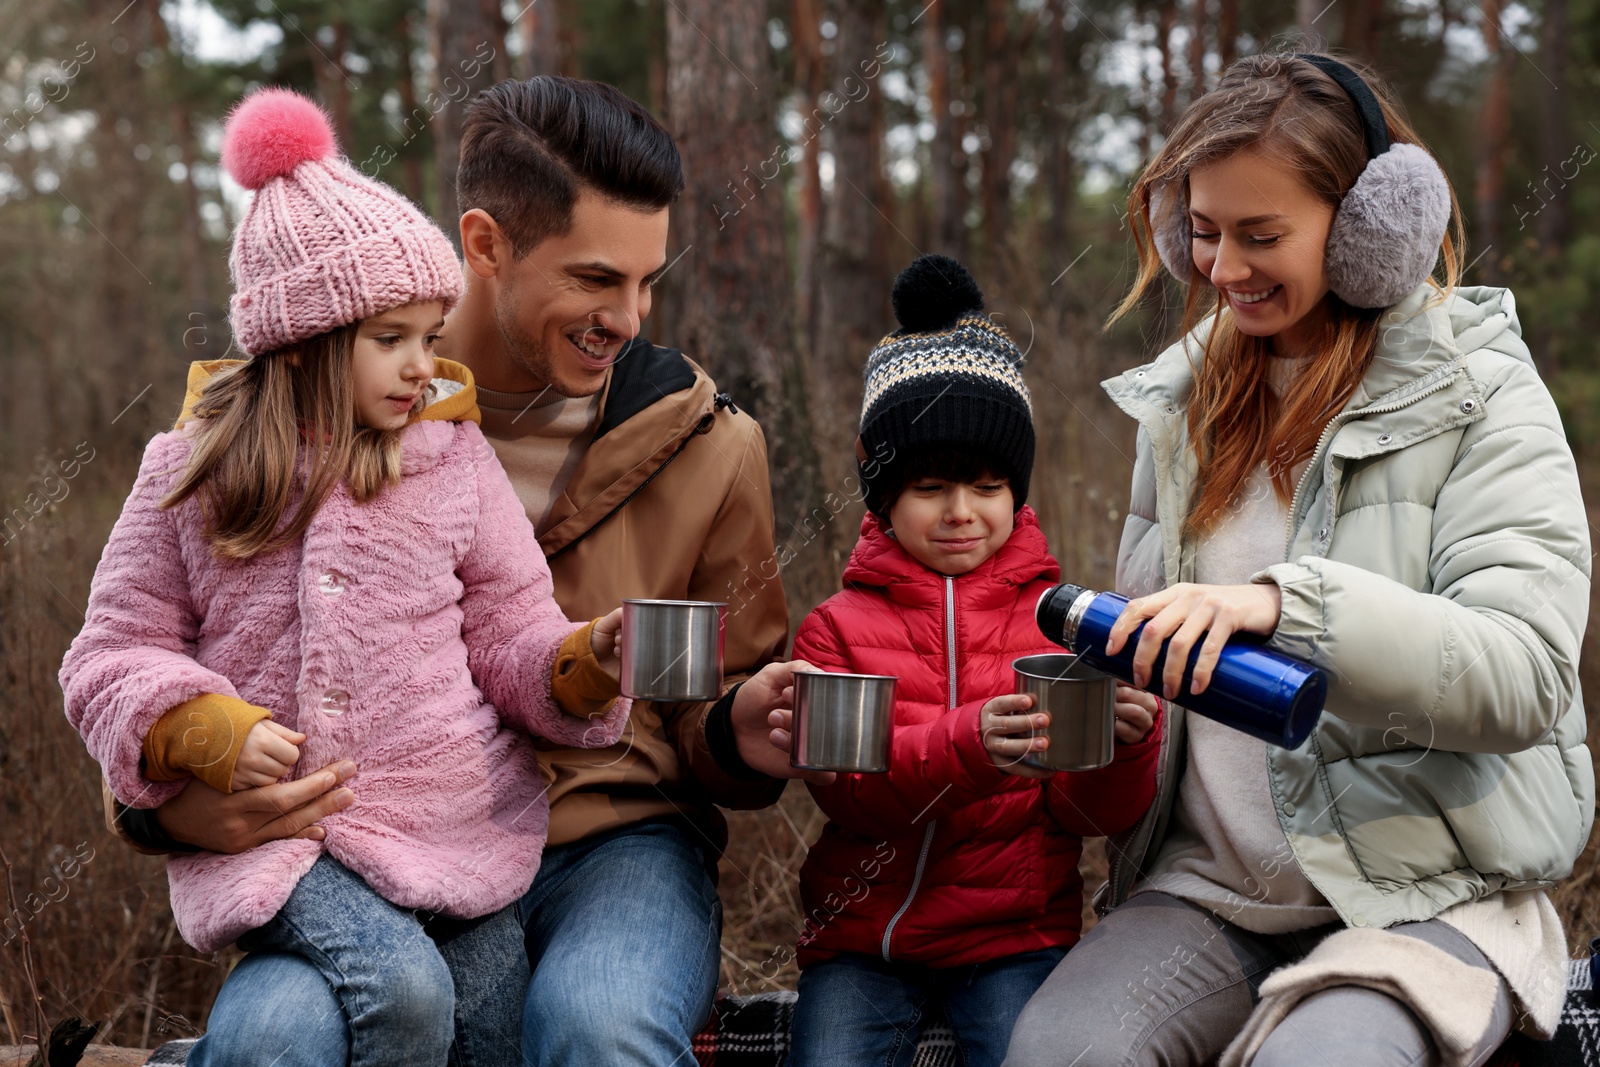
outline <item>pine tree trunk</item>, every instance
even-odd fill
[[[994,276],[1001,268],[1012,223],[1010,170],[1016,154],[1017,76],[1020,48],[1014,34],[1009,13],[1013,5],[1006,0],[989,0],[987,13],[984,70],[984,121],[988,129],[990,143],[984,154],[980,187],[982,202],[985,263],[984,273]]]
[[[179,238],[182,260],[181,267],[186,313],[196,312],[208,318],[215,310],[212,306],[206,244],[203,236],[200,212],[200,197],[195,175],[199,159],[193,125],[192,105],[185,85],[169,75],[167,91],[170,101],[170,117],[173,140],[179,151],[185,175],[180,185],[183,205],[180,219]],[[166,20],[167,14],[152,4],[146,11],[153,39],[164,54],[170,50],[170,32]],[[167,70],[181,69],[181,64],[174,62]]]
[[[1479,252],[1500,251],[1484,255],[1482,262],[1485,280],[1492,285],[1499,279],[1498,261],[1504,253],[1500,228],[1510,116],[1510,80],[1516,53],[1506,47],[1500,29],[1502,0],[1485,0],[1481,10],[1480,31],[1489,57],[1489,71],[1480,123],[1481,134],[1475,180],[1475,195],[1478,233],[1483,246]]]
[[[1219,0],[1218,35],[1218,47],[1220,64],[1223,70],[1233,63],[1237,55],[1238,23],[1238,0]]]
[[[427,122],[418,113],[414,67],[412,57],[415,39],[413,33],[413,14],[408,12],[398,21],[395,42],[399,58],[397,84],[403,115],[401,126],[406,138],[399,150],[402,157],[402,172],[407,196],[418,205],[426,204],[422,158],[412,145],[412,137],[426,128]]]
[[[1546,0],[1541,45],[1541,65],[1548,80],[1544,85],[1541,121],[1541,155],[1557,180],[1553,198],[1541,211],[1538,220],[1538,238],[1542,256],[1548,260],[1558,259],[1564,250],[1567,238],[1570,196],[1562,162],[1572,158],[1574,147],[1567,124],[1564,92],[1568,33],[1567,0]]]
[[[859,402],[861,371],[868,349],[887,331],[889,280],[885,252],[906,263],[917,253],[884,219],[892,206],[883,195],[881,122],[882,92],[878,47],[884,40],[885,18],[883,0],[855,0],[838,9],[829,90],[823,97],[824,112],[835,112],[828,124],[834,162],[833,188],[825,204],[819,306],[819,361],[828,367],[834,402],[816,415],[830,422],[849,418]]]
[[[1315,31],[1314,21],[1317,15],[1320,0],[1296,0],[1297,28],[1303,44],[1310,48],[1312,44],[1311,38]]]
[[[497,0],[428,0],[427,13],[430,54],[433,62],[432,89],[439,106],[432,116],[437,200],[435,216],[453,240],[458,240],[457,227],[456,173],[459,156],[461,125],[465,106],[472,93],[506,76],[505,39],[506,24]]]
[[[1377,35],[1381,19],[1382,0],[1346,0],[1344,7],[1344,22],[1342,40],[1344,48],[1369,64],[1375,60],[1378,41]]]
[[[964,223],[958,189],[964,184],[965,165],[957,166],[958,149],[950,88],[951,59],[947,50],[943,2],[929,5],[923,15],[923,37],[924,63],[928,78],[928,96],[934,133],[930,146],[930,189],[932,204],[932,228],[931,251],[961,257]]]
[[[313,54],[318,91],[332,119],[334,130],[340,145],[351,146],[350,78],[342,63],[347,48],[348,30],[346,24],[341,21],[333,24],[331,44],[319,46]]]
[[[1046,227],[1046,262],[1052,262],[1065,251],[1068,223],[1073,205],[1074,169],[1071,140],[1074,130],[1068,111],[1070,104],[1068,69],[1070,44],[1064,18],[1072,0],[1051,0],[1049,7],[1048,71],[1048,109],[1046,115],[1046,157],[1047,163],[1046,186],[1049,191],[1050,209]]]
[[[1161,60],[1162,91],[1160,101],[1160,127],[1163,137],[1170,130],[1176,118],[1177,80],[1174,65],[1172,37],[1177,20],[1176,2],[1169,1],[1158,6],[1157,45]]]
[[[116,337],[104,360],[91,361],[84,370],[95,391],[99,425],[107,426],[123,405],[147,383],[163,381],[172,354],[156,347],[153,311],[157,298],[150,252],[141,234],[141,209],[148,199],[150,168],[134,156],[140,132],[146,129],[144,68],[132,59],[151,44],[148,20],[129,18],[118,27],[127,39],[127,55],[117,57],[108,43],[98,48],[99,56],[79,89],[98,118],[89,139],[97,158],[94,180],[61,185],[59,195],[82,212],[89,235],[101,243],[95,305],[110,337]],[[87,15],[96,25],[107,25],[117,14],[113,0],[93,0]],[[118,429],[138,434],[128,419]]]
[[[525,79],[539,75],[554,75],[573,76],[576,72],[576,39],[569,14],[557,0],[540,0],[525,8],[517,27],[522,54],[519,60],[519,76]]]
[[[675,211],[673,224],[683,248],[670,272],[678,298],[675,335],[666,339],[706,367],[737,404],[760,420],[767,437],[780,542],[789,525],[818,500],[817,472],[791,313],[793,294],[784,236],[783,188],[763,176],[776,134],[773,73],[764,0],[675,0],[667,9],[668,115],[684,159],[687,187]],[[795,589],[787,572],[791,596],[821,594],[820,588]]]
[[[817,361],[821,233],[823,218],[823,201],[818,160],[819,142],[813,141],[801,147],[801,156],[796,165],[798,184],[796,196],[797,218],[797,305],[801,351],[813,381],[821,381],[822,364]],[[818,0],[793,0],[791,18],[795,64],[794,83],[798,91],[799,110],[802,115],[814,115],[823,86],[823,72],[820,29],[821,15]]]

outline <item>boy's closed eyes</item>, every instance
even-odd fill
[[[1014,498],[1007,478],[985,474],[973,482],[932,477],[914,478],[889,507],[888,518],[895,538],[912,558],[937,573],[954,576],[968,573],[982,564],[1010,538],[1014,528]]]

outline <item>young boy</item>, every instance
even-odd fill
[[[968,1067],[1001,1063],[1014,1021],[1031,995],[1080,935],[1082,903],[1081,841],[1131,828],[1153,800],[1159,743],[1158,700],[1140,691],[1118,687],[1116,760],[1100,771],[1050,774],[1018,763],[1045,741],[1006,737],[1045,723],[1027,696],[1014,695],[1011,662],[1021,656],[1055,650],[1034,624],[1034,604],[1060,574],[1032,510],[1024,506],[1035,447],[1029,396],[1019,371],[1023,358],[1005,332],[983,313],[982,295],[964,267],[948,257],[924,256],[899,276],[892,301],[902,329],[881,341],[868,358],[859,448],[886,460],[861,470],[869,509],[839,592],[805,618],[793,654],[823,671],[895,675],[899,678],[889,770],[882,774],[844,774],[811,792],[829,820],[800,872],[806,921],[797,946],[801,972],[790,1063],[802,1067],[848,1063],[910,1064],[929,1013],[938,1006],[957,1033]]]

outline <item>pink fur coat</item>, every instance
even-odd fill
[[[187,460],[191,442],[184,430],[157,435],[147,447],[138,478],[95,573],[86,622],[60,670],[67,715],[103,768],[118,799],[135,807],[158,807],[187,783],[150,781],[141,774],[141,741],[164,711],[204,693],[223,693],[269,709],[275,721],[308,734],[292,778],[347,757],[358,763],[353,806],[323,820],[326,841],[278,840],[237,855],[205,853],[172,857],[168,865],[173,908],[181,935],[199,950],[216,950],[272,918],[324,849],[392,903],[466,918],[487,914],[517,899],[536,874],[547,828],[545,784],[526,732],[566,745],[600,747],[617,741],[630,707],[625,697],[595,721],[564,715],[553,702],[549,680],[560,643],[574,628],[552,598],[551,576],[521,503],[475,422],[421,421],[404,430],[402,483],[362,506],[337,487],[298,543],[247,562],[217,560],[209,550],[194,497],[171,511],[158,507]]]

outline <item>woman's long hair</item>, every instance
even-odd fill
[[[187,467],[161,506],[169,509],[197,495],[215,557],[244,560],[285,547],[301,535],[342,478],[356,502],[366,502],[400,480],[401,430],[384,431],[356,425],[352,369],[357,323],[257,357],[209,379],[193,410],[197,426]],[[288,515],[297,490],[300,502]]]
[[[1210,529],[1237,498],[1253,470],[1265,462],[1278,499],[1287,506],[1295,493],[1290,472],[1314,452],[1323,427],[1352,397],[1374,356],[1383,309],[1355,309],[1330,292],[1325,298],[1322,335],[1314,342],[1314,355],[1281,399],[1269,386],[1270,340],[1241,334],[1209,280],[1195,270],[1187,287],[1181,329],[1186,336],[1208,315],[1212,321],[1187,409],[1187,426],[1200,468],[1199,487],[1185,520],[1184,533],[1194,537]],[[1224,72],[1218,88],[1191,104],[1131,190],[1127,211],[1140,266],[1134,285],[1108,320],[1108,326],[1132,311],[1159,281],[1163,269],[1153,236],[1178,224],[1173,218],[1152,218],[1152,211],[1187,210],[1189,173],[1245,150],[1255,150],[1291,168],[1314,194],[1336,208],[1368,164],[1362,124],[1350,96],[1329,76],[1309,62],[1285,55],[1259,55],[1238,60]],[[1341,59],[1358,72],[1379,99],[1392,143],[1422,144],[1388,90],[1369,70]],[[1465,232],[1453,191],[1451,223],[1442,242],[1443,282],[1432,282],[1442,293],[1458,285]],[[1183,196],[1159,195],[1180,188]]]

